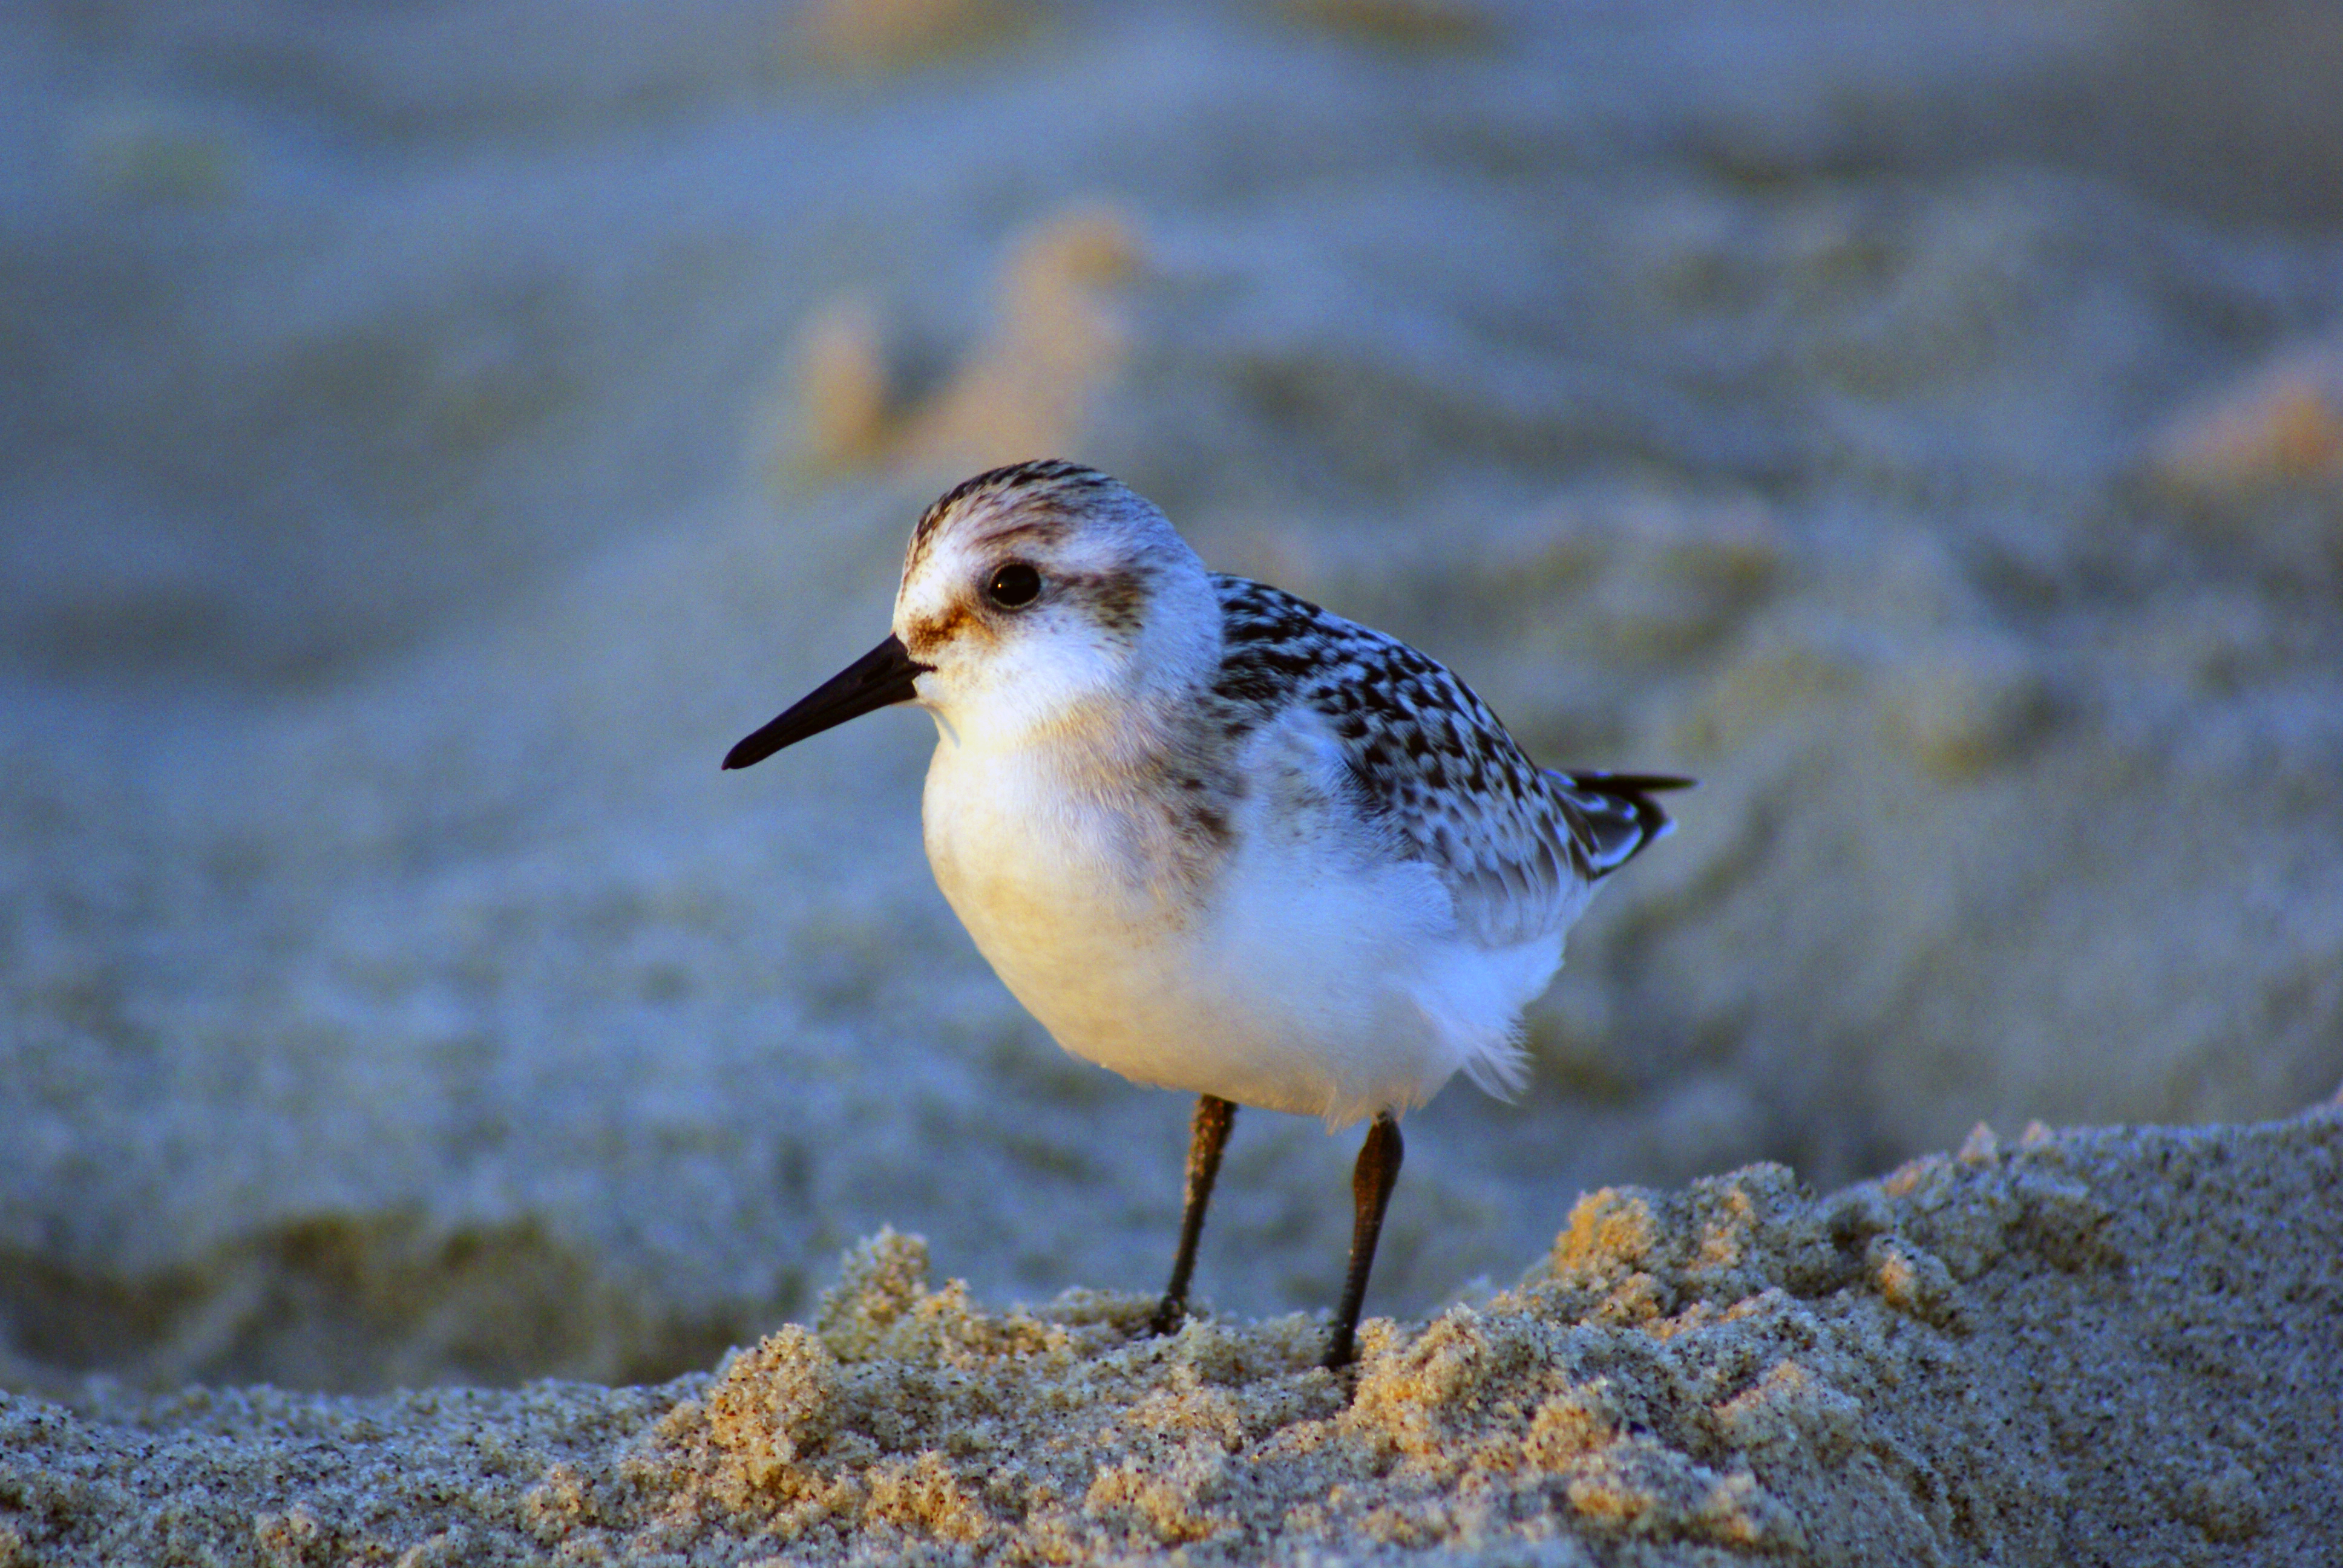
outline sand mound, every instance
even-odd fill
[[[2342,1111],[2257,1127],[2029,1134],[2009,1148],[1981,1129],[1962,1151],[1816,1199],[1780,1166],[1757,1165],[1674,1192],[1608,1189],[1581,1200],[1549,1256],[1508,1292],[1422,1323],[1370,1322],[1353,1380],[1314,1367],[1321,1327],[1299,1314],[1250,1324],[1200,1319],[1172,1340],[1136,1339],[1147,1300],[1075,1291],[1041,1308],[984,1309],[957,1282],[931,1289],[922,1241],[886,1231],[853,1251],[813,1327],[788,1326],[707,1375],[632,1391],[557,1384],[352,1399],[203,1390],[156,1400],[97,1390],[68,1404],[0,1398],[0,1562],[590,1562],[1110,1561],[1182,1548],[1192,1562],[1431,1554],[1468,1562],[2131,1563],[2325,1561],[2336,1537],[2328,1463],[2343,1437]]]

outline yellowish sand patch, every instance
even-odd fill
[[[1581,1199],[1550,1253],[1510,1292],[1416,1325],[1370,1321],[1354,1373],[1317,1368],[1321,1325],[1300,1315],[1246,1324],[1200,1319],[1171,1339],[1142,1338],[1147,1299],[1075,1291],[1044,1306],[992,1311],[930,1279],[924,1242],[886,1231],[855,1250],[812,1326],[788,1325],[708,1375],[644,1391],[543,1384],[513,1393],[448,1391],[361,1400],[202,1390],[159,1401],[95,1390],[72,1404],[0,1399],[0,1563],[461,1561],[521,1556],[567,1563],[1326,1561],[1441,1551],[1443,1561],[1692,1563],[2315,1562],[2334,1539],[2328,1462],[2342,1440],[2343,1114],[2333,1107],[2263,1127],[2029,1134],[2010,1147],[1981,1130],[1963,1150],[1819,1199],[1780,1166],[1756,1165],[1673,1192],[1609,1189]]]

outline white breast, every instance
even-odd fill
[[[922,799],[925,843],[940,887],[1001,979],[1067,1050],[1137,1081],[1341,1121],[1423,1102],[1461,1067],[1493,1091],[1510,1087],[1519,1074],[1511,1036],[1519,1009],[1544,987],[1560,958],[1560,937],[1494,951],[1458,936],[1450,896],[1428,866],[1378,858],[1352,826],[1295,805],[1292,792],[1274,789],[1275,759],[1249,758],[1256,780],[1232,818],[1229,857],[1201,882],[1180,876],[1172,819],[1140,792],[1072,781],[1044,750],[976,751],[941,731]],[[1293,737],[1262,736],[1264,747],[1292,746]]]

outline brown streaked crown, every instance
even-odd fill
[[[979,511],[1016,509],[1017,523],[986,538],[994,544],[1014,537],[1053,538],[1086,505],[1123,489],[1120,482],[1099,471],[1064,459],[1036,459],[994,468],[960,482],[932,503],[920,517],[908,547],[904,572],[908,578],[924,558],[935,537],[948,518]]]

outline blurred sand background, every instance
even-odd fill
[[[1487,1297],[1547,1251],[1580,1191],[1779,1161],[1826,1189],[1960,1141],[1973,1123],[2238,1122],[2293,1113],[2343,1080],[2343,19],[2317,0],[1508,5],[1497,0],[1295,0],[1291,4],[489,0],[383,8],[206,0],[0,13],[0,1387],[270,1382],[302,1391],[673,1378],[814,1309],[842,1248],[891,1222],[984,1304],[1160,1285],[1174,1228],[1187,1105],[1062,1057],[991,979],[930,885],[916,829],[926,720],[873,718],[742,776],[716,771],[727,745],[882,635],[903,536],[941,486],[992,461],[1061,453],[1113,471],[1163,505],[1206,556],[1406,637],[1463,671],[1542,761],[1694,772],[1681,831],[1597,902],[1533,1025],[1535,1084],[1514,1107],[1456,1088],[1417,1117],[1369,1309],[1406,1318]],[[1352,1140],[1261,1114],[1241,1121],[1199,1269],[1202,1298],[1238,1318],[1325,1306],[1339,1282]]]

